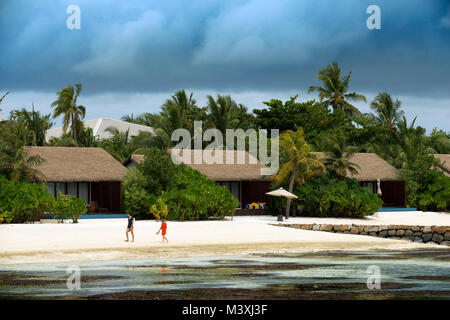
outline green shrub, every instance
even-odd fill
[[[141,185],[148,193],[159,197],[163,192],[167,190],[169,184],[173,179],[177,166],[172,161],[170,154],[165,150],[155,148],[151,148],[145,155],[145,161],[136,168],[147,178]]]
[[[140,170],[134,169],[128,171],[123,181],[123,198],[124,208],[126,213],[129,213],[138,219],[147,219],[152,217],[149,211],[150,207],[156,201],[156,197],[148,192],[145,188],[148,178],[145,177]]]
[[[162,197],[167,205],[168,209],[168,219],[183,220],[200,220],[207,219],[212,216],[217,217],[223,217],[226,215],[233,215],[235,210],[239,205],[239,201],[230,193],[226,187],[216,186],[214,182],[199,172],[183,165],[177,167],[177,171],[173,179],[168,188],[168,191],[164,193]]]
[[[6,179],[4,176],[0,176],[0,218],[2,222],[20,223],[40,221],[39,219],[43,218],[45,212],[48,212],[53,207],[55,200],[47,191],[46,186],[39,184],[35,184]]]
[[[150,208],[150,213],[152,213],[155,218],[155,219],[160,220],[161,218],[166,219],[166,218],[168,214],[168,210],[167,206],[162,198],[161,197],[157,200],[156,204],[153,204]]]
[[[165,150],[153,149],[146,156],[144,163],[128,171],[123,181],[124,198],[124,205],[125,211],[140,219],[159,218],[167,213],[167,218],[174,220],[196,220],[207,219],[212,216],[221,217],[234,214],[234,210],[239,204],[238,200],[224,187],[216,186],[214,182],[199,172],[183,165],[174,165],[170,156]]]
[[[443,211],[450,212],[450,178],[446,176],[441,172],[435,171],[433,181],[427,184],[421,192],[417,194],[417,209],[425,211]]]
[[[355,179],[346,179],[345,181],[332,179],[328,176],[324,176],[313,179],[301,186],[297,186],[294,192],[298,197],[299,205],[303,206],[302,215],[310,216],[329,217],[359,217],[374,214],[382,205],[382,201],[377,195],[372,193],[368,188],[361,187]]]
[[[86,203],[84,200],[68,195],[62,194],[60,191],[58,194],[58,198],[55,203],[53,209],[53,213],[55,217],[59,220],[68,219],[72,219],[74,223],[78,223],[78,219],[79,219],[81,215],[87,212]]]

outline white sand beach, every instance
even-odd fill
[[[161,244],[161,235],[155,235],[161,223],[152,220],[135,222],[135,242],[124,242],[125,238],[126,219],[81,219],[78,224],[0,224],[0,264],[34,263],[60,261],[80,261],[122,259],[134,259],[154,257],[171,257],[204,256],[257,253],[302,252],[328,250],[353,250],[439,248],[444,247],[431,244],[420,244],[406,241],[347,234],[341,234],[277,227],[276,217],[268,216],[258,217],[236,217],[222,221],[168,222],[168,244]],[[450,225],[450,215],[442,213],[418,212],[384,212],[376,216],[358,219],[314,218],[291,218],[283,223],[390,224],[417,225]]]

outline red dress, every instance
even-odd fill
[[[162,232],[163,237],[165,234],[166,236],[167,225],[164,221],[161,226]]]

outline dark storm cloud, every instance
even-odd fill
[[[377,1],[348,0],[344,1],[296,1],[216,1],[212,0],[196,1],[44,1],[2,1],[0,8],[1,69],[0,86],[2,90],[30,90],[54,92],[63,86],[77,82],[83,82],[86,94],[106,92],[169,92],[183,87],[232,91],[305,89],[314,82],[317,70],[336,59],[345,71],[353,70],[353,89],[366,92],[390,91],[397,95],[418,95],[448,97],[450,93],[449,75],[450,71],[450,14],[448,2],[419,0]],[[368,30],[366,26],[366,8],[370,3],[381,6],[382,30]],[[81,9],[81,30],[66,29],[67,5],[78,4]]]

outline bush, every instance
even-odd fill
[[[169,185],[168,190],[162,197],[167,205],[168,209],[168,219],[185,220],[198,220],[207,219],[212,216],[217,217],[223,217],[226,215],[233,215],[235,210],[239,205],[239,201],[230,193],[226,187],[216,186],[214,182],[199,172],[183,165],[177,167],[177,171],[171,184]]]
[[[150,207],[150,213],[152,213],[156,220],[161,220],[161,218],[166,219],[166,218],[168,214],[168,210],[167,206],[162,198],[158,198],[157,202]]]
[[[443,211],[450,212],[450,178],[446,176],[442,173],[434,170],[433,171],[434,178],[432,182],[427,184],[424,190],[421,190],[421,193],[417,194],[417,209],[424,211]]]
[[[310,216],[329,217],[359,217],[374,214],[382,205],[382,201],[377,195],[372,193],[368,188],[361,187],[355,179],[338,180],[332,179],[328,176],[321,176],[310,181],[303,185],[297,186],[294,192],[298,197],[299,205],[303,205],[302,215]]]
[[[123,181],[123,200],[125,212],[129,213],[137,219],[150,218],[151,216],[149,210],[152,204],[156,202],[156,197],[148,192],[145,188],[147,185],[147,180],[151,178],[145,178],[141,171],[136,169],[133,169],[128,171]]]
[[[87,212],[86,203],[84,200],[73,197],[69,195],[65,195],[60,192],[58,194],[58,199],[55,203],[53,210],[54,215],[61,220],[65,218],[72,219],[74,223],[78,223],[78,219],[79,219],[81,215]]]
[[[233,214],[235,209],[239,204],[238,200],[224,187],[216,186],[214,182],[199,172],[183,165],[174,165],[170,156],[165,150],[153,149],[146,155],[144,163],[129,171],[123,181],[125,211],[140,219],[156,218],[158,219],[166,215],[168,219],[179,220],[196,220],[207,219],[211,216],[220,217]]]
[[[148,193],[157,196],[161,196],[162,192],[167,190],[169,184],[173,179],[177,166],[172,161],[170,154],[165,150],[155,148],[151,148],[146,154],[144,163],[143,163],[137,167],[147,179],[141,185]]]
[[[47,188],[41,184],[34,184],[26,182],[20,182],[13,180],[7,180],[4,176],[0,176],[0,222],[13,223],[22,223],[39,221],[44,215],[44,213],[49,211],[53,206],[55,201],[53,197],[47,192]]]

